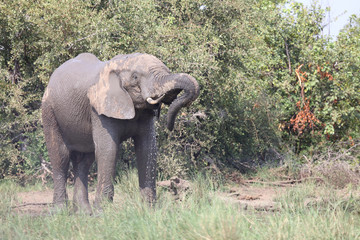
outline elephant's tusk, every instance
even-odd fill
[[[163,95],[159,97],[159,98],[155,100],[150,97],[145,100],[148,102],[148,103],[153,105],[158,103],[164,98],[165,94],[163,94]]]

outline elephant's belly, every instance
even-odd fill
[[[94,152],[94,144],[92,134],[92,128],[90,122],[84,121],[77,121],[80,119],[73,118],[70,120],[64,122],[66,123],[59,124],[62,133],[63,139],[70,151],[87,152]]]
[[[87,153],[88,152],[94,152],[94,144],[91,132],[84,133],[84,132],[79,131],[79,129],[69,129],[64,136],[64,140],[70,151],[75,151]],[[72,133],[76,133],[77,134],[72,134]]]
[[[84,98],[74,99],[67,99],[63,98],[63,105],[58,104],[54,109],[57,121],[59,127],[64,141],[70,151],[87,152],[94,152],[94,146],[92,134],[92,129],[90,117],[90,111],[88,106],[78,99],[82,99]]]

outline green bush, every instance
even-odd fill
[[[198,100],[179,114],[173,133],[164,130],[164,115],[161,116],[157,125],[159,144],[159,166],[162,176],[184,175],[212,164],[240,168],[243,161],[257,163],[280,161],[288,150],[300,154],[311,152],[312,147],[350,138],[354,140],[359,138],[359,49],[357,45],[359,38],[359,19],[354,16],[337,40],[330,40],[321,34],[324,11],[317,6],[307,8],[292,1],[221,0],[200,2],[192,0],[79,1],[55,0],[31,2],[23,0],[5,0],[0,3],[0,102],[1,125],[0,130],[0,154],[1,177],[33,173],[39,166],[41,159],[47,160],[42,134],[39,109],[42,95],[51,73],[62,63],[82,52],[92,52],[104,61],[118,54],[136,52],[144,52],[158,56],[173,72],[185,72],[194,76],[201,84],[201,94]],[[128,162],[133,158],[131,143],[127,142],[123,148],[122,155]],[[304,81],[299,83],[296,69],[306,73]],[[307,113],[310,118],[299,113]]]

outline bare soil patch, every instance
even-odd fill
[[[287,187],[253,185],[251,184],[238,184],[219,194],[225,203],[239,205],[240,209],[247,210],[253,209],[259,211],[274,211],[278,210],[279,206],[275,199],[277,197],[286,191]],[[51,209],[52,205],[53,189],[45,189],[47,190],[39,191],[21,192],[17,194],[17,202],[13,208],[14,212],[18,214],[24,214],[34,216],[47,215]],[[166,189],[174,195],[174,200],[178,200],[181,195],[192,189],[192,183],[188,181],[174,177],[166,181],[158,182],[158,186]],[[90,191],[89,195],[89,199],[91,203],[95,200],[95,191]],[[121,200],[121,196],[114,196],[115,204]],[[70,202],[72,199],[72,190],[68,191]]]
[[[53,194],[53,189],[45,189],[47,190],[39,191],[19,192],[17,195],[17,202],[13,208],[15,213],[20,214],[24,214],[34,216],[38,216],[45,215],[49,214],[52,206]],[[95,198],[95,191],[89,192],[89,198],[90,202],[93,202]],[[68,195],[71,205],[71,201],[73,197],[72,191],[68,191]]]
[[[221,194],[221,198],[226,202],[230,204],[239,204],[241,209],[253,209],[261,211],[273,211],[277,209],[278,205],[274,200],[280,193],[285,191],[285,188],[273,187],[251,186],[245,186],[241,185],[239,186],[230,188],[230,190]],[[18,200],[16,204],[13,208],[14,212],[18,214],[24,214],[34,216],[48,215],[52,205],[53,190],[49,189],[50,190],[39,191],[21,192],[16,195]],[[95,197],[95,191],[89,193],[90,202],[92,203]],[[72,200],[72,191],[69,194],[69,199]],[[179,194],[180,191],[176,193]]]
[[[240,208],[245,210],[250,209],[262,211],[274,211],[278,209],[278,204],[275,200],[275,198],[285,191],[287,188],[282,185],[278,186],[277,185],[269,187],[270,186],[263,186],[240,183],[232,187],[227,191],[221,193],[221,197],[226,203],[231,204],[236,204],[240,206]],[[192,183],[186,180],[181,179],[177,177],[174,177],[169,180],[163,181],[157,183],[158,186],[165,188],[174,195],[175,199],[181,199],[181,195],[192,189]],[[290,187],[290,184],[285,186]]]
[[[45,190],[43,191],[39,191],[21,192],[17,194],[18,203],[14,206],[14,210],[16,213],[23,214],[27,214],[36,216],[39,215],[47,214],[52,202],[52,197],[53,191],[51,190]]]
[[[48,214],[52,201],[52,190],[45,190],[43,191],[18,192],[17,197],[17,202],[15,206],[13,206],[14,212],[18,214],[27,214],[33,216],[37,216],[41,215]]]
[[[243,185],[239,186],[233,187],[227,192],[224,192],[221,197],[224,201],[235,204],[238,204],[241,209],[246,210],[251,209],[261,211],[274,211],[278,210],[279,206],[276,201],[276,197],[285,192],[287,188],[281,187],[283,188],[277,187],[270,187],[247,185]]]

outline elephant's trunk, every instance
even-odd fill
[[[161,101],[166,104],[170,104],[169,109],[167,115],[167,127],[170,131],[173,130],[175,119],[177,114],[182,107],[188,106],[198,97],[199,93],[199,86],[197,82],[194,78],[187,74],[172,74],[165,77],[160,84],[165,95]],[[182,95],[176,98],[176,95],[183,91]]]

